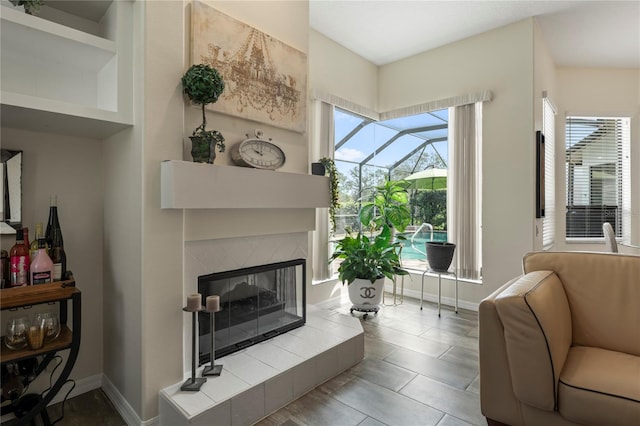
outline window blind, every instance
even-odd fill
[[[545,215],[542,226],[543,230],[543,249],[547,250],[553,246],[555,239],[555,141],[555,122],[556,110],[551,102],[547,97],[543,97],[543,133],[545,137]]]
[[[566,160],[565,164],[567,195],[566,238],[594,238],[603,237],[602,225],[605,221],[611,223],[618,237],[627,232],[624,228],[623,213],[627,215],[630,209],[628,204],[630,199],[630,176],[628,155],[630,142],[630,119],[626,117],[619,118],[599,117],[577,117],[571,116],[566,118]]]

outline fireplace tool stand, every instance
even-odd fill
[[[207,380],[206,378],[196,378],[196,335],[196,325],[197,317],[196,319],[197,311],[191,311],[192,315],[192,369],[191,378],[187,379],[183,384],[180,389],[183,391],[199,391],[201,387]],[[187,312],[191,312],[186,307],[182,309]]]
[[[224,365],[220,364],[216,365],[215,362],[215,311],[209,311],[210,321],[210,356],[211,362],[210,366],[206,366],[203,371],[202,376],[220,376]]]

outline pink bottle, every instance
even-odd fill
[[[54,265],[46,250],[46,240],[42,238],[38,240],[38,252],[30,266],[30,281],[32,285],[48,283],[52,282]]]

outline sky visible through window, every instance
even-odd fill
[[[336,146],[335,159],[340,161],[337,165],[340,171],[345,174],[352,166],[342,162],[359,163],[386,168],[396,168],[403,163],[411,163],[412,168],[417,158],[439,158],[443,162],[437,165],[441,168],[448,164],[447,152],[448,118],[448,109],[376,122],[372,122],[362,117],[336,108],[335,115],[335,140]],[[368,123],[345,141],[343,139],[364,123]],[[422,163],[415,171],[419,171],[430,165]],[[413,163],[408,160],[413,159]]]

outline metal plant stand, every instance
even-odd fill
[[[455,313],[458,314],[458,278],[455,269],[451,271],[435,271],[430,269],[426,269],[422,274],[421,292],[420,307],[421,311],[423,308],[424,278],[427,273],[433,273],[438,275],[438,316],[441,317],[441,281],[442,275],[451,275],[455,277]]]

